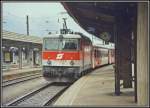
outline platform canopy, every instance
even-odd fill
[[[62,4],[69,14],[80,26],[88,32],[95,35],[97,37],[107,41],[114,42],[114,25],[118,22],[118,18],[124,19],[128,19],[132,20],[133,12],[134,12],[134,8],[136,5],[136,3],[128,2],[130,3],[124,2],[125,3],[121,2],[61,2]],[[126,26],[125,24],[124,26]]]

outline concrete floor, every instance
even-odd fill
[[[109,66],[103,67],[99,69],[97,69],[91,73],[83,77],[76,82],[65,92],[64,93],[54,104],[54,106],[93,106],[136,106],[136,104],[134,101],[134,89],[132,88],[128,89],[124,88],[121,88],[121,92],[122,92],[120,96],[115,96],[114,92],[115,90],[114,70],[112,66],[111,65]]]

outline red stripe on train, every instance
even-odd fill
[[[42,59],[48,60],[46,59],[53,60],[80,60],[80,52],[78,51],[71,52],[69,51],[70,52],[60,51],[62,52],[54,51],[43,51],[42,54]]]

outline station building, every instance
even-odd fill
[[[40,67],[41,65],[41,60],[42,42],[42,38],[35,36],[26,35],[13,32],[7,31],[3,31],[2,34],[2,58],[1,56],[2,62],[2,67],[4,71],[6,70],[15,69],[19,69],[27,67]]]

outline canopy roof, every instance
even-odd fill
[[[13,32],[3,30],[2,33],[2,39],[9,40],[17,41],[22,42],[28,42],[33,43],[42,44],[42,38],[35,36],[30,36],[32,35],[28,36],[26,35]]]
[[[107,32],[111,36],[109,40],[110,42],[114,42],[114,25],[118,22],[118,18],[120,18],[124,20],[125,22],[127,18],[128,19],[131,20],[133,16],[133,13],[135,9],[136,3],[128,2],[130,3],[124,2],[125,3],[121,2],[62,2],[62,4],[69,14],[80,26],[88,32],[95,35],[97,37],[102,39],[106,39],[101,37],[100,37],[103,32]]]

